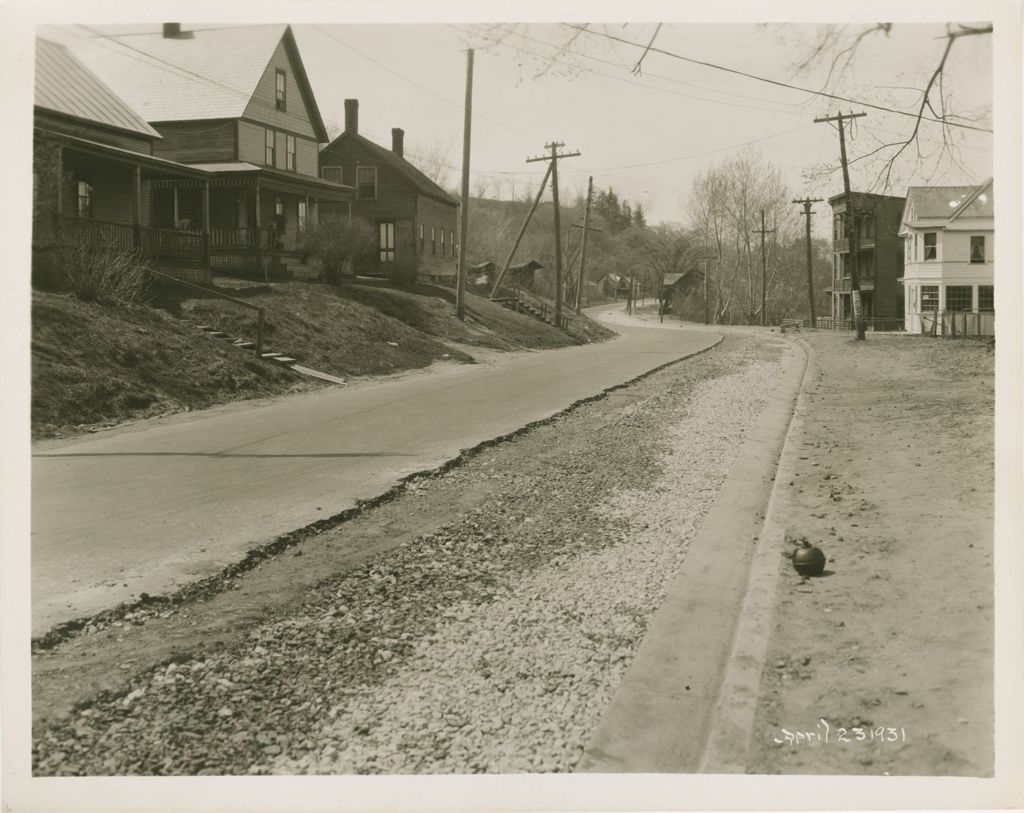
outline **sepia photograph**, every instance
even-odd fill
[[[737,7],[712,10],[572,4],[368,8],[365,4],[15,6],[1,9],[10,97],[6,130],[20,191],[4,204],[8,279],[2,724],[5,810],[301,810],[998,809],[1024,805],[1012,765],[1021,755],[1021,168],[1021,4],[994,2]]]

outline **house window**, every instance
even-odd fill
[[[88,218],[93,218],[93,187],[88,183],[84,181],[79,181],[77,185],[77,211],[79,217]]]
[[[905,262],[911,262],[911,243],[912,237],[905,238]]]
[[[395,262],[395,222],[381,222],[379,225],[379,246],[380,250],[379,257],[381,263],[391,263]]]
[[[970,236],[970,263],[975,264],[981,264],[985,263],[985,236]]]
[[[300,200],[298,203],[298,231],[303,234],[306,230],[307,224],[307,204],[305,200]]]
[[[276,141],[275,132],[268,128],[265,132],[265,164],[268,166],[274,166],[276,162]]]
[[[276,72],[275,103],[275,108],[279,111],[286,111],[286,72],[279,69]]]
[[[357,196],[358,199],[376,199],[377,195],[377,168],[370,166],[360,166],[356,168]]]
[[[873,254],[865,254],[859,258],[859,276],[863,276],[865,278],[874,278],[874,259]]]
[[[451,257],[452,255],[453,259],[456,255],[456,250],[454,230],[450,230]]]
[[[419,239],[419,253],[422,254],[424,250],[424,228],[423,224],[419,224],[418,241]]]
[[[923,259],[926,261],[937,259],[937,232],[927,232],[923,234],[924,240],[924,254]]]
[[[431,227],[431,254],[436,256],[436,227]]]
[[[321,170],[322,179],[335,183],[342,184],[343,182],[343,168],[340,166],[324,166]]]
[[[939,287],[936,285],[922,285],[920,290],[921,292],[921,312],[932,311],[937,311],[939,306]]]
[[[442,227],[440,230],[440,254],[443,258],[445,255],[445,231]]]
[[[867,240],[873,240],[875,233],[875,224],[873,216],[865,216],[861,223],[860,236]]]
[[[982,312],[994,312],[994,286],[989,285],[978,286],[978,310]]]
[[[296,170],[296,141],[295,137],[291,135],[286,135],[286,168],[293,171]]]
[[[972,298],[972,286],[946,286],[946,310],[951,311],[958,311],[971,310],[973,305]]]

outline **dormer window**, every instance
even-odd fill
[[[286,72],[279,69],[276,72],[275,103],[275,110],[286,112]]]

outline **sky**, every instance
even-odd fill
[[[450,186],[459,184],[467,45],[474,45],[471,191],[504,198],[536,189],[545,164],[524,162],[544,152],[545,144],[555,140],[582,155],[559,164],[562,194],[582,193],[591,174],[597,188],[613,187],[622,197],[645,204],[652,221],[683,221],[693,179],[749,142],[783,172],[795,197],[826,197],[843,191],[839,172],[808,184],[804,173],[815,164],[838,166],[838,132],[830,125],[813,123],[815,116],[860,109],[869,115],[857,121],[848,146],[851,158],[912,131],[915,119],[779,87],[656,53],[646,55],[639,77],[631,73],[642,48],[615,42],[565,25],[296,25],[295,31],[324,118],[341,127],[344,98],[360,98],[360,130],[366,135],[388,146],[392,127],[403,127],[407,152],[445,156]],[[655,45],[666,51],[814,89],[824,85],[823,69],[794,77],[793,65],[820,29],[814,25],[680,24],[662,26]],[[909,111],[921,95],[904,87],[922,87],[942,56],[944,25],[897,23],[889,34],[866,39],[841,89],[853,99]],[[890,193],[903,194],[907,185],[978,183],[992,174],[992,133],[956,129],[961,167],[938,159],[942,125],[925,123],[921,132],[922,160],[912,148],[897,166]],[[948,61],[943,90],[956,111],[977,114],[979,126],[991,128],[991,37],[959,39]],[[651,39],[655,24],[602,25],[599,30],[642,45]],[[878,164],[851,167],[853,188],[867,188],[877,176]]]
[[[944,48],[943,24],[896,23],[887,35],[878,33],[864,39],[849,70],[832,86],[852,102],[843,102],[727,72],[726,68],[809,89],[824,88],[826,63],[798,75],[793,67],[822,34],[819,25],[600,23],[585,31],[567,24],[483,23],[347,25],[300,22],[292,25],[320,110],[332,134],[343,127],[345,98],[360,99],[360,132],[389,147],[392,127],[404,128],[407,158],[439,157],[445,162],[441,182],[455,190],[460,183],[467,48],[474,47],[471,193],[506,199],[534,194],[546,166],[527,162],[555,140],[580,156],[559,163],[561,194],[567,200],[585,192],[589,175],[598,189],[614,188],[620,197],[644,205],[650,222],[685,222],[693,179],[748,144],[781,170],[794,197],[828,197],[843,191],[840,173],[807,177],[813,167],[838,168],[838,132],[812,119],[842,110],[868,112],[850,130],[848,147],[851,158],[912,132],[915,118],[865,107],[864,103],[912,111]],[[954,129],[958,160],[939,159],[942,125],[925,122],[921,131],[921,156],[911,147],[896,167],[888,193],[904,195],[907,185],[978,183],[992,174],[992,133]],[[960,38],[948,60],[942,91],[954,111],[969,116],[976,126],[991,128],[991,36]],[[850,171],[853,189],[871,189],[880,164],[855,162]],[[43,26],[40,33],[71,41],[90,34],[83,28]],[[669,53],[649,52],[637,73],[633,66],[656,31],[655,47]],[[99,27],[108,33],[155,29],[152,24]],[[833,53],[866,25],[851,25]],[[815,218],[815,232],[827,234],[828,218]],[[183,21],[185,29],[216,25]],[[677,56],[712,63],[715,67],[680,60]]]

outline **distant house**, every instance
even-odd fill
[[[207,234],[210,267],[225,270],[282,270],[301,263],[303,234],[316,224],[323,208],[347,213],[354,189],[318,177],[318,148],[328,137],[289,25],[210,28],[188,31],[172,23],[153,33],[112,34],[75,46],[75,54],[155,132],[151,154],[202,173],[199,177],[153,178],[141,192],[143,215],[154,228]]]
[[[907,332],[941,334],[955,332],[994,334],[994,202],[993,179],[976,186],[912,187],[908,191],[900,232],[904,242],[905,272],[901,281],[905,290],[905,317]]]
[[[505,281],[509,286],[514,287],[523,288],[529,290],[535,290],[537,286],[536,273],[546,267],[537,261],[532,259],[526,262],[516,265],[509,266],[506,276]]]
[[[630,279],[623,275],[612,272],[604,275],[598,280],[601,290],[605,296],[613,298],[617,301],[620,297],[624,298],[628,298],[630,289]]]
[[[458,215],[459,201],[404,158],[404,130],[392,128],[392,142],[390,150],[379,145],[359,133],[359,101],[349,98],[345,102],[345,131],[319,152],[320,175],[324,178],[356,187],[351,213],[373,224],[378,236],[376,251],[355,260],[355,273],[455,282],[456,273]]]
[[[140,249],[152,259],[181,276],[204,278],[207,274],[207,243],[202,235],[167,232],[152,228],[150,188],[161,183],[203,184],[207,173],[154,155],[162,136],[61,44],[37,38],[34,113],[34,247],[43,252],[59,238],[129,249]]]
[[[853,250],[852,209],[856,206],[859,223],[857,239],[857,266],[863,313],[868,319],[889,320],[894,327],[904,315],[903,288],[899,281],[903,274],[903,253],[899,230],[905,198],[857,192],[841,194],[828,199],[833,211],[833,284],[825,291],[830,294],[832,319],[847,322],[853,318],[851,295],[852,285],[851,254]]]

